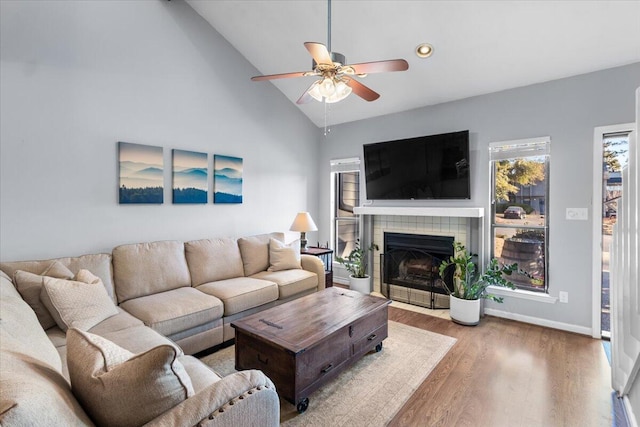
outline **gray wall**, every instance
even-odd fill
[[[332,127],[330,135],[321,145],[320,166],[320,212],[329,212],[329,160],[338,158],[362,156],[362,145],[366,143],[469,129],[470,133],[470,153],[472,173],[472,200],[459,202],[439,202],[431,201],[413,204],[406,202],[400,205],[485,207],[489,211],[489,175],[488,144],[492,142],[546,136],[551,138],[549,270],[549,289],[551,295],[558,296],[558,291],[568,291],[569,304],[548,304],[519,299],[506,298],[504,304],[489,303],[488,307],[512,313],[591,329],[592,293],[591,261],[592,251],[591,235],[592,231],[593,141],[594,127],[635,121],[634,91],[640,84],[640,62],[627,66],[466,99],[401,113]],[[589,221],[566,221],[565,214],[566,207],[589,207]],[[321,241],[328,240],[329,220],[324,215],[319,223]],[[485,226],[487,231],[489,223],[487,218]]]
[[[270,83],[253,83],[248,78],[259,73],[183,1],[1,1],[1,57],[0,69],[1,117],[0,257],[2,261],[76,255],[89,252],[110,251],[117,244],[166,239],[191,239],[218,236],[234,236],[288,229],[297,211],[308,210],[317,218],[317,143],[320,132]],[[240,205],[213,205],[210,196],[208,205],[171,205],[171,148],[207,152],[212,166],[212,153],[244,157],[244,203]],[[161,205],[117,205],[117,140],[164,147],[165,204]]]

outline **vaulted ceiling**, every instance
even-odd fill
[[[368,75],[360,81],[382,95],[377,101],[367,102],[353,95],[338,103],[326,105],[315,101],[298,107],[318,126],[354,121],[604,69],[640,61],[640,0],[622,1],[434,1],[332,0],[331,50],[346,55],[347,64],[401,58],[409,62],[409,71]],[[311,70],[311,59],[303,44],[306,40],[327,44],[327,2],[323,0],[230,0],[185,0],[202,16],[258,70],[259,75]],[[290,79],[251,83],[257,85],[274,84],[293,104],[313,81],[313,76]],[[434,46],[434,55],[425,59],[418,58],[413,50],[424,41]]]

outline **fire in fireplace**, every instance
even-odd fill
[[[448,298],[437,297],[448,293],[438,273],[440,262],[453,254],[453,237],[396,233],[384,233],[384,240],[383,253],[381,257],[381,292],[387,297],[394,299],[393,291],[397,289],[396,295],[405,295],[397,299],[431,308],[448,308]]]

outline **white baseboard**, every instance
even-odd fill
[[[592,336],[592,331],[590,327],[586,327],[543,319],[519,314],[489,308],[485,308],[484,313],[490,315],[494,316],[536,325],[585,335]]]
[[[625,395],[624,397],[623,395],[623,401],[626,413],[627,418],[630,424],[630,427],[639,427],[637,419],[634,413],[630,402],[628,398],[629,397]]]
[[[342,285],[349,285],[349,280],[344,278],[334,276],[333,278],[333,282],[338,283]]]

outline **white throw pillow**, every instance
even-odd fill
[[[54,261],[39,275],[31,273],[26,271],[18,270],[14,273],[13,280],[18,291],[22,297],[31,307],[34,311],[42,327],[46,330],[56,325],[55,321],[51,314],[41,301],[40,297],[45,276],[56,278],[69,279],[73,278],[73,273],[59,261]]]
[[[90,283],[45,277],[40,297],[42,302],[48,310],[60,328],[65,331],[69,328],[74,327],[86,331],[109,317],[118,314],[116,306],[107,293],[101,280],[95,276],[91,275],[97,279]]]
[[[300,258],[300,241],[296,240],[288,244],[286,244],[278,240],[271,238],[269,244],[269,256],[270,266],[267,270],[272,272],[284,270],[297,269],[301,269]]]
[[[195,394],[191,380],[183,365],[177,360],[178,354],[174,346],[162,345],[136,355],[108,340],[97,335],[71,328],[67,334],[67,360],[72,391],[87,412],[98,425],[123,427],[143,425]]]

